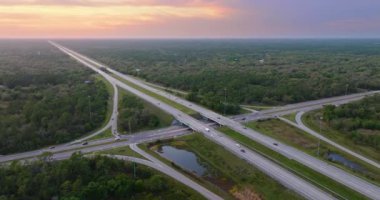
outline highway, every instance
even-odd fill
[[[323,108],[324,105],[339,105],[346,104],[350,102],[359,100],[367,96],[375,94],[380,93],[380,91],[369,91],[371,92],[366,92],[348,95],[335,97],[325,98],[323,99],[304,102],[293,104],[285,105],[287,106],[278,107],[253,113],[245,114],[241,115],[233,116],[233,119],[239,121],[252,121],[262,119],[275,117],[289,114],[302,111],[306,112],[309,111],[318,109]]]
[[[365,162],[378,168],[380,168],[380,164],[357,153],[343,146],[336,143],[325,137],[313,130],[312,130],[305,125],[304,124],[301,119],[304,112],[298,112],[296,116],[296,122],[298,123],[295,123],[289,120],[284,118],[279,118],[283,121],[302,130],[319,139],[343,151],[354,156],[359,159]]]
[[[235,121],[193,103],[180,98],[164,91],[153,88],[144,84],[130,76],[119,73],[114,70],[110,69],[111,72],[139,86],[168,98],[175,102],[185,106],[196,111],[202,115],[220,124],[228,127],[258,142],[275,151],[276,151],[289,158],[297,161],[320,173],[332,178],[337,181],[373,199],[380,199],[380,188],[356,176],[342,170],[328,163],[313,157],[299,150],[289,146],[279,141],[251,129],[247,128],[241,124]],[[370,92],[350,95],[303,103],[274,109],[261,112],[261,116],[267,117],[273,117],[277,115],[284,115],[299,110],[307,110],[320,108],[324,105],[333,102],[337,105],[360,99],[367,95],[378,93],[378,91]]]
[[[135,89],[113,77],[98,68],[99,67],[104,67],[104,65],[98,64],[92,60],[62,46],[54,43],[52,44],[84,65],[92,69],[100,74],[108,80],[123,89],[125,89],[139,97],[161,108],[161,109],[175,117],[175,118],[195,131],[201,133],[206,137],[220,145],[236,155],[250,163],[257,168],[290,189],[291,189],[308,199],[334,199],[331,195],[323,191],[317,187],[286,170],[255,152],[241,146],[231,139],[225,136],[208,125],[204,124],[190,116],[156,99],[140,91]],[[242,149],[246,151],[243,154]]]
[[[206,198],[213,200],[222,200],[222,198],[207,189],[180,173],[175,170],[169,166],[151,156],[143,151],[134,143],[129,145],[133,150],[145,157],[149,159],[149,160],[134,157],[118,155],[114,155],[102,154],[102,156],[106,156],[112,158],[126,161],[133,162],[150,167],[167,175],[189,187],[198,192]],[[69,153],[64,153],[55,155],[51,157],[51,161],[54,160],[62,160],[70,158],[72,152],[67,152]],[[95,155],[90,154],[86,157],[92,157]],[[105,150],[108,148],[104,147],[102,148]],[[111,147],[114,148],[116,147]],[[33,160],[28,160],[31,161]]]
[[[150,91],[163,96],[175,102],[185,106],[222,125],[226,126],[275,151],[291,159],[295,160],[316,171],[327,176],[348,187],[372,199],[380,199],[380,188],[360,178],[303,152],[265,135],[251,129],[247,128],[243,125],[229,118],[216,113],[205,108],[161,90],[152,87],[145,84],[139,80],[127,75],[122,74],[93,60],[60,46],[61,49],[81,62],[95,70],[100,71],[102,75],[110,76],[96,67],[105,67],[110,72],[143,88]],[[219,132],[206,126],[189,116],[135,89],[116,79],[114,79],[116,85],[120,86],[153,103],[174,116],[180,121],[188,126],[195,131],[203,134],[210,138],[210,133],[217,135],[222,135]],[[277,108],[270,111],[263,111],[258,113],[269,115],[276,112],[282,114],[289,112],[293,112],[296,110],[301,110],[316,109],[313,107],[320,107],[326,104],[333,102],[337,104],[345,103],[349,101],[356,100],[378,92],[379,91],[337,97],[298,104],[297,106],[292,105],[287,107]],[[224,139],[213,139],[213,141],[222,145],[227,149],[231,150],[231,145],[233,146],[234,141],[224,141]],[[254,158],[253,153],[249,157]],[[210,132],[205,131],[207,127]],[[216,137],[219,138],[226,138],[224,137]]]
[[[55,146],[55,149],[45,148],[33,151],[26,152],[14,154],[6,155],[0,157],[0,163],[3,163],[18,160],[26,160],[30,158],[37,158],[45,152],[50,152],[54,154],[54,156],[58,156],[65,152],[69,155],[76,151],[80,151],[88,153],[94,151],[101,151],[107,149],[116,147],[120,147],[134,143],[142,143],[146,142],[166,139],[173,138],[185,135],[191,133],[188,128],[181,127],[177,126],[156,130],[142,132],[131,135],[125,135],[121,136],[121,140],[116,142],[114,138],[101,139],[101,140],[88,141],[88,145],[77,144],[67,145],[66,144]]]

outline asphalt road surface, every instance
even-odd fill
[[[127,75],[122,74],[93,60],[65,48],[66,51],[73,55],[78,60],[94,69],[99,69],[96,67],[106,67],[108,71],[117,75],[124,79],[129,81],[143,88],[161,95],[169,99],[196,111],[202,115],[220,124],[228,127],[242,134],[291,159],[295,160],[316,171],[327,176],[348,187],[372,199],[380,199],[380,188],[377,186],[325,162],[309,155],[299,150],[289,146],[274,139],[251,129],[247,128],[243,125],[231,119],[216,113],[205,108],[161,90],[152,87],[145,84],[139,80]],[[121,86],[128,90],[149,101],[157,105],[161,104],[161,108],[174,116],[180,121],[188,126],[195,131],[205,134],[207,136],[209,132],[205,131],[206,129],[218,135],[222,134],[217,131],[200,123],[191,117],[147,95],[128,86],[116,79],[114,80],[116,84]],[[316,106],[320,107],[333,101],[337,104],[344,103],[348,101],[356,100],[378,92],[379,91],[350,95],[328,99],[303,103],[299,104],[296,106],[292,105],[281,109],[277,109],[276,112],[284,113],[300,109],[304,110],[311,109]],[[231,144],[223,143],[214,139],[218,143],[231,149]],[[264,113],[269,114],[271,111],[265,111]],[[103,75],[110,76],[103,72]]]
[[[375,199],[380,199],[380,189],[379,187],[360,178],[336,167],[328,163],[313,157],[299,150],[289,146],[263,134],[248,128],[237,122],[186,100],[180,98],[164,91],[148,86],[139,80],[127,75],[122,74],[112,69],[108,68],[109,71],[143,88],[161,95],[173,101],[196,111],[202,115],[220,124],[228,127],[258,142],[275,151],[276,151],[289,158],[297,161],[320,173],[332,178],[337,181],[359,192],[368,197]],[[337,105],[343,104],[352,101],[358,100],[368,95],[378,93],[378,91],[374,91],[370,92],[331,98],[292,105],[265,111],[254,114],[253,115],[261,114],[265,117],[269,115],[282,115],[291,113],[300,110],[307,110],[320,108],[324,105],[333,103]]]
[[[284,118],[279,118],[283,121],[302,130],[319,139],[343,151],[354,156],[363,161],[378,168],[380,168],[380,164],[359,154],[343,146],[336,143],[325,137],[313,130],[312,130],[305,125],[304,124],[301,119],[304,112],[298,112],[296,116],[296,123],[293,122]]]
[[[100,74],[112,83],[122,88],[159,107],[163,110],[172,115],[179,121],[186,125],[195,131],[201,133],[213,141],[223,146],[231,152],[255,166],[262,171],[285,186],[293,190],[308,199],[334,199],[331,195],[325,192],[308,182],[302,179],[263,157],[257,153],[236,144],[236,142],[231,139],[226,137],[221,133],[209,126],[202,123],[190,116],[156,99],[131,87],[120,81],[114,78],[98,68],[105,66],[95,62],[85,57],[58,44],[52,43],[55,46],[81,63],[99,73]],[[241,149],[245,150],[244,154]]]
[[[142,143],[146,142],[166,139],[173,138],[185,135],[191,133],[188,128],[179,127],[179,126],[172,127],[156,130],[150,131],[146,131],[132,135],[126,135],[122,136],[120,141],[117,141],[113,138],[102,139],[100,140],[88,141],[87,145],[80,144],[66,145],[59,145],[54,147],[53,149],[47,148],[26,152],[8,155],[0,156],[0,163],[3,163],[18,160],[25,160],[31,158],[37,158],[45,152],[50,152],[58,156],[62,153],[68,153],[69,156],[74,152],[78,151],[87,152],[85,153],[92,152],[88,150],[99,151],[116,147],[120,147],[134,143]]]

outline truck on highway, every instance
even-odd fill
[[[210,132],[210,129],[209,128],[205,128],[206,131],[209,132]]]

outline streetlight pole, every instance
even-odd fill
[[[90,121],[92,124],[92,119],[91,106],[91,97],[92,96],[88,95],[89,105],[89,109]]]
[[[225,97],[224,106],[224,115],[226,115],[226,110],[227,96],[227,88],[224,88]]]
[[[320,132],[318,133],[322,134],[322,129],[321,125],[323,118],[324,117],[320,117],[319,124]],[[319,157],[320,151],[320,138],[318,138],[318,145],[317,154]]]
[[[346,90],[345,95],[349,94],[348,93],[348,90],[349,84],[346,84]]]

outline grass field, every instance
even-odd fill
[[[109,128],[107,129],[103,132],[89,139],[92,140],[96,140],[108,138],[113,137],[113,135],[111,129],[112,128]]]
[[[123,146],[125,147],[120,147],[108,150],[97,152],[97,154],[104,154],[119,155],[135,157],[144,159],[144,157],[134,151],[128,146]]]
[[[237,141],[246,146],[254,151],[258,152],[273,161],[277,163],[284,168],[289,170],[308,181],[316,185],[325,190],[330,192],[334,192],[334,195],[341,198],[350,199],[367,199],[366,197],[337,182],[332,179],[317,172],[293,160],[289,159],[282,155],[254,141],[249,138],[226,127],[220,128],[220,132],[221,131],[233,139]]]
[[[165,143],[167,144],[190,151],[196,154],[198,158],[204,162],[218,174],[218,180],[227,180],[231,183],[230,187],[223,189],[227,192],[234,197],[248,197],[247,194],[251,198],[257,197],[261,199],[302,199],[298,195],[279,184],[275,181],[258,170],[245,161],[237,157],[233,154],[199,134],[193,134],[188,136],[182,137],[175,140],[171,140]],[[150,153],[161,159],[164,159],[152,150]],[[223,188],[218,181],[214,181],[213,183]],[[145,144],[145,149],[149,150],[146,145]],[[205,181],[203,177],[202,183]]]
[[[297,113],[292,113],[287,115],[281,116],[283,117],[295,123],[296,123],[296,117]]]
[[[278,119],[272,119],[258,122],[251,122],[246,124],[251,128],[261,132],[284,143],[288,145],[296,148],[310,155],[318,158],[336,166],[351,173],[366,179],[376,184],[380,184],[380,170],[360,160],[355,157],[340,150],[329,144],[322,141],[320,143],[319,152],[318,156],[318,146],[319,140],[316,138],[293,126],[290,125]],[[355,171],[347,167],[342,164],[336,162],[328,161],[327,154],[332,152],[336,153],[353,162],[357,163],[365,168],[365,172]]]

